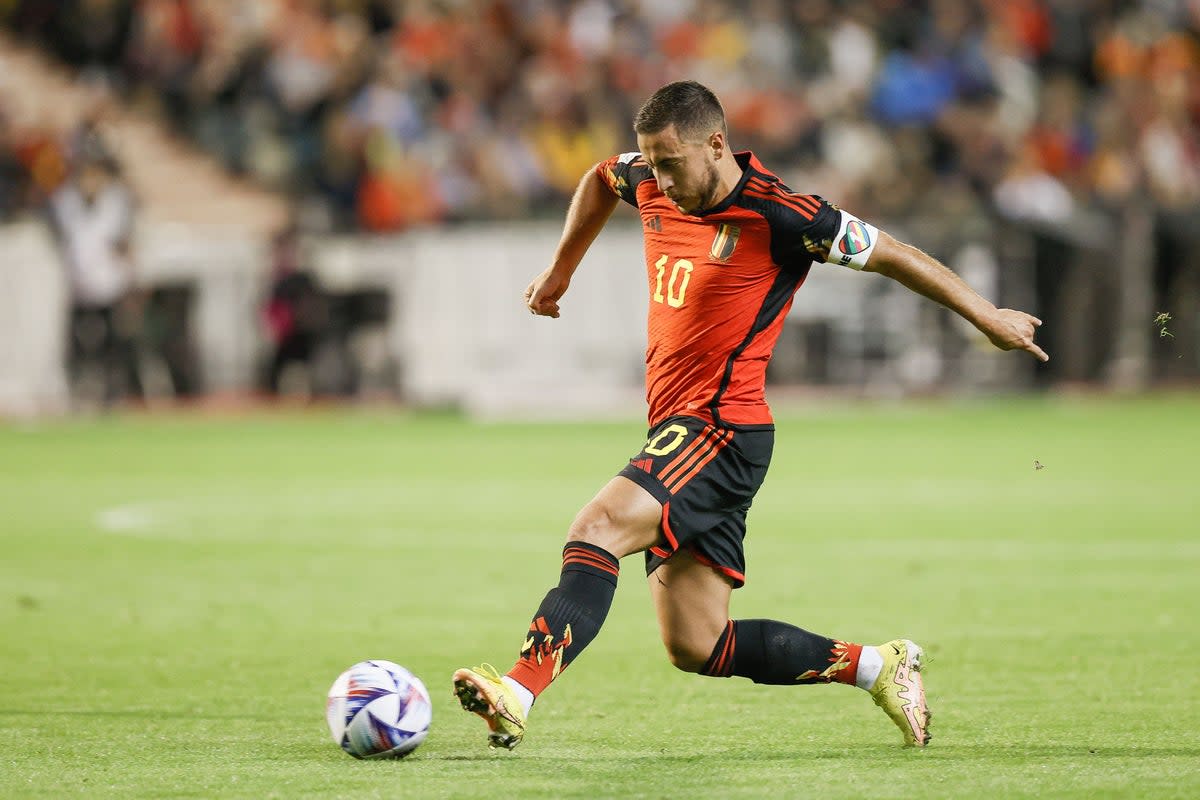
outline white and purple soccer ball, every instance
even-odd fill
[[[401,758],[413,751],[426,737],[431,722],[432,708],[430,698],[424,684],[405,668],[387,660],[369,660],[355,664],[339,676],[328,693],[326,715],[332,739],[352,756],[361,759]]]

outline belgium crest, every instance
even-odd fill
[[[715,261],[726,262],[732,257],[740,235],[740,227],[722,223],[717,228],[710,250],[710,255]]]

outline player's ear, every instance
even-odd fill
[[[713,132],[709,138],[709,142],[713,155],[714,159],[720,159],[724,153],[725,145],[723,137],[720,132]]]

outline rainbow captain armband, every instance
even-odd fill
[[[880,231],[875,227],[840,209],[840,225],[838,233],[834,238],[825,263],[842,265],[860,271],[866,264],[880,237]]]

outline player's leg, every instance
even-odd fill
[[[866,689],[900,729],[908,745],[928,744],[930,715],[925,701],[920,672],[921,649],[910,641],[898,640],[874,647],[835,640],[777,620],[761,619],[730,620],[728,610],[734,580],[711,563],[704,563],[689,551],[679,551],[661,563],[648,579],[659,622],[662,639],[672,663],[681,670],[717,677],[743,676],[761,684],[788,685],[840,682]]]
[[[661,507],[646,491],[625,477],[616,476],[578,514],[570,527],[564,549],[559,584],[547,593],[532,620],[518,660],[507,674],[537,697],[597,635],[611,606],[619,573],[619,559],[654,545],[660,535]]]
[[[621,556],[646,549],[658,541],[662,507],[647,491],[623,476],[614,477],[577,515],[569,530],[558,585],[548,592],[531,621],[520,655],[513,667],[503,677],[487,664],[475,669],[458,669],[453,678],[455,690],[464,708],[481,716],[489,723],[491,745],[512,748],[523,738],[526,717],[534,700],[598,634],[610,607],[616,586]]]
[[[710,563],[703,563],[690,549],[675,553],[660,565],[648,578],[664,644],[671,662],[681,670],[721,677],[737,675],[765,684],[785,684],[842,682],[854,684],[862,647],[809,632],[789,624],[773,620],[730,620],[728,610],[734,580]]]
[[[732,578],[699,562],[687,550],[671,556],[647,577],[663,643],[672,664],[683,671],[699,673],[703,670],[729,623],[729,603],[734,584]]]
[[[774,436],[769,430],[723,430],[711,435],[711,459],[696,455],[694,469],[653,469],[640,480],[663,504],[663,528],[669,541],[668,547],[654,547],[647,554],[647,571],[665,645],[673,663],[681,669],[713,676],[743,676],[759,683],[784,685],[841,682],[868,690],[912,745],[928,742],[928,715],[920,675],[920,648],[902,639],[876,648],[830,638],[778,620],[762,619],[729,620],[727,612],[731,590],[745,582],[743,543],[748,508],[766,472]]]

